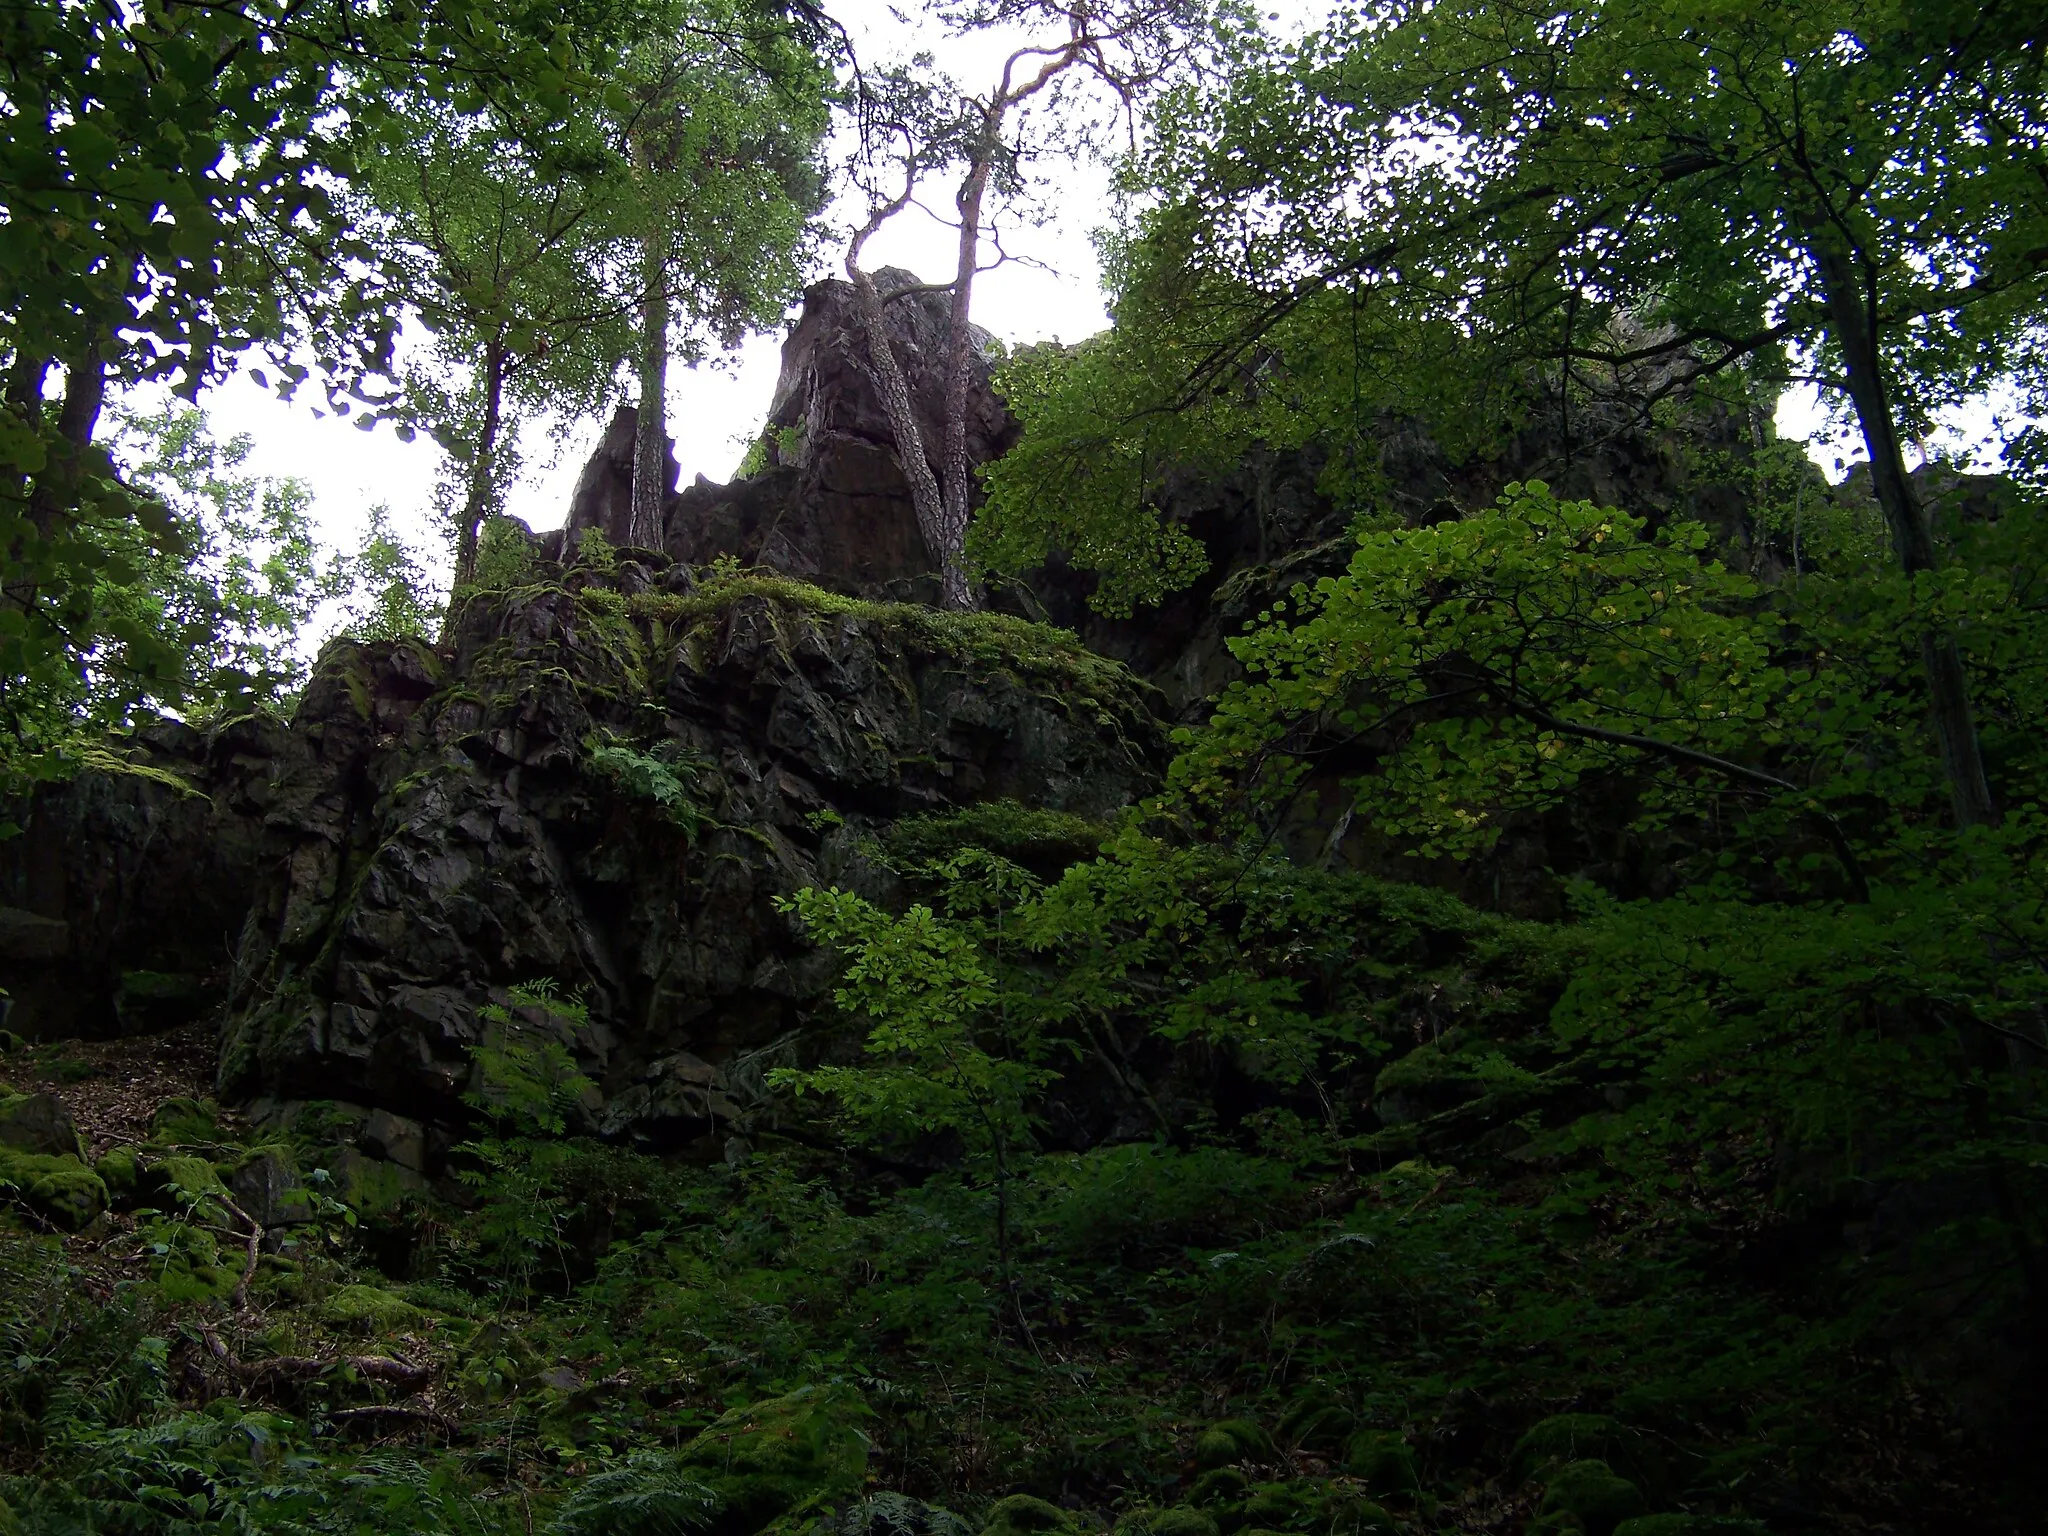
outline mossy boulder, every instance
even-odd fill
[[[353,1284],[337,1289],[321,1303],[318,1313],[321,1320],[331,1326],[365,1334],[384,1334],[415,1326],[427,1317],[422,1310],[389,1291],[371,1285]]]
[[[0,1099],[0,1146],[25,1153],[52,1156],[71,1156],[84,1163],[86,1151],[69,1110],[54,1095],[47,1093],[14,1093]]]
[[[1357,1417],[1326,1388],[1312,1388],[1295,1399],[1283,1414],[1276,1427],[1276,1438],[1295,1449],[1319,1453],[1341,1453],[1346,1442],[1357,1429]]]
[[[718,1529],[728,1532],[753,1532],[775,1519],[825,1508],[857,1493],[864,1481],[869,1443],[863,1425],[873,1414],[851,1389],[834,1386],[807,1388],[725,1413],[681,1451],[678,1464],[718,1494],[722,1508]]]
[[[209,1302],[227,1299],[238,1283],[245,1263],[240,1250],[224,1254],[213,1232],[189,1220],[164,1224],[149,1274],[163,1300],[174,1302]]]
[[[1362,1430],[1345,1443],[1344,1470],[1363,1481],[1370,1491],[1384,1495],[1411,1495],[1420,1489],[1420,1483],[1413,1450],[1400,1434],[1380,1430]]]
[[[1564,1463],[1548,1472],[1538,1515],[1568,1514],[1580,1520],[1588,1536],[1611,1536],[1620,1523],[1645,1513],[1645,1499],[1635,1484],[1620,1476],[1605,1460],[1589,1459]]]
[[[1186,1497],[1186,1502],[1197,1507],[1213,1507],[1223,1505],[1234,1505],[1246,1498],[1249,1492],[1249,1481],[1242,1472],[1233,1467],[1219,1467],[1203,1472],[1192,1484]]]
[[[108,1207],[108,1189],[99,1176],[76,1156],[25,1152],[0,1144],[0,1189],[13,1194],[29,1211],[60,1230],[76,1232],[86,1227]]]
[[[369,1157],[350,1147],[333,1160],[331,1172],[338,1197],[363,1217],[376,1218],[391,1216],[426,1198],[430,1186],[422,1175],[399,1164]]]
[[[307,1223],[313,1219],[312,1198],[300,1179],[288,1147],[267,1147],[256,1149],[234,1166],[226,1181],[237,1203],[252,1219],[266,1228]]]
[[[1192,1451],[1196,1465],[1205,1468],[1218,1468],[1242,1463],[1271,1461],[1276,1456],[1272,1439],[1264,1430],[1250,1420],[1236,1418],[1216,1422],[1199,1436]]]
[[[1213,1515],[1203,1510],[1181,1506],[1149,1513],[1139,1526],[1149,1536],[1220,1536],[1220,1528]]]
[[[145,1194],[168,1205],[203,1212],[210,1220],[221,1221],[227,1219],[226,1203],[231,1197],[215,1166],[205,1158],[189,1153],[164,1158],[146,1167],[140,1185]]]
[[[1624,1520],[1615,1527],[1613,1536],[1768,1536],[1767,1528],[1760,1523],[1743,1517],[1681,1513],[1659,1513],[1638,1516]]]
[[[214,1100],[179,1096],[163,1100],[153,1113],[150,1121],[151,1140],[166,1146],[213,1142],[220,1138],[219,1111]]]
[[[1073,1517],[1066,1511],[1044,1499],[1026,1494],[1014,1494],[999,1501],[990,1509],[981,1536],[1042,1536],[1046,1533],[1058,1533],[1063,1536],[1078,1530]]]
[[[131,1147],[114,1147],[104,1154],[94,1164],[94,1171],[105,1185],[111,1201],[122,1202],[135,1195],[140,1188],[144,1165],[138,1153]]]
[[[1662,1482],[1667,1460],[1648,1437],[1607,1415],[1586,1413],[1554,1415],[1533,1425],[1517,1443],[1510,1457],[1510,1472],[1517,1483],[1535,1479],[1548,1468],[1579,1460],[1601,1460],[1633,1480],[1654,1486]]]
[[[1312,1498],[1296,1485],[1281,1483],[1267,1483],[1256,1486],[1242,1504],[1243,1524],[1256,1528],[1284,1528],[1298,1523],[1308,1513]]]

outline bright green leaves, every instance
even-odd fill
[[[1203,437],[1205,419],[1194,413],[1147,415],[1143,408],[1153,391],[1171,384],[1172,355],[1126,347],[1114,331],[1068,350],[1050,346],[1024,349],[1000,368],[996,382],[1010,408],[1028,427],[1020,443],[984,471],[989,501],[970,531],[969,551],[983,565],[1008,572],[1029,569],[1059,547],[1073,564],[1099,577],[1091,602],[1104,613],[1126,613],[1192,581],[1208,564],[1204,549],[1178,525],[1161,517],[1153,504],[1168,471],[1199,465],[1220,470],[1231,441]]]
[[[1001,1158],[1028,1138],[1027,1102],[1051,1077],[1037,1062],[1033,1042],[1008,1029],[996,1006],[1000,999],[994,968],[970,933],[921,905],[893,918],[849,891],[809,889],[781,904],[813,935],[851,958],[836,999],[841,1007],[872,1023],[865,1047],[871,1066],[777,1070],[772,1081],[795,1092],[828,1094],[862,1133],[883,1140],[938,1133],[956,1134],[982,1155]]]
[[[1430,527],[1365,534],[1347,572],[1297,592],[1231,646],[1250,676],[1225,692],[1208,729],[1188,736],[1171,784],[1198,804],[1236,806],[1289,792],[1306,772],[1298,753],[1336,741],[1365,768],[1351,779],[1353,802],[1382,829],[1427,854],[1476,852],[1497,840],[1507,813],[1554,804],[1589,777],[1649,764],[1709,770],[1717,790],[1754,773],[1756,736],[1777,720],[1791,683],[1772,651],[1777,620],[1740,612],[1757,598],[1754,584],[1705,557],[1706,531],[1681,523],[1650,536],[1642,520],[1583,502],[1561,502],[1533,483],[1509,488],[1494,509]]]

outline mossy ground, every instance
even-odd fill
[[[205,1483],[207,1511],[182,1530],[255,1529],[284,1508],[362,1513],[366,1497],[403,1499],[410,1530],[573,1529],[581,1498],[714,1499],[720,1532],[801,1531],[877,1490],[951,1509],[998,1536],[1118,1528],[1151,1536],[1377,1536],[1603,1529],[1645,1512],[1674,1517],[1645,1531],[1732,1530],[1789,1487],[1820,1487],[1864,1514],[1895,1513],[1940,1488],[1940,1467],[1897,1446],[1879,1481],[1855,1428],[1912,1406],[1875,1396],[1856,1363],[1739,1287],[1703,1281],[1682,1239],[1570,1219],[1441,1166],[1407,1164],[1379,1173],[1252,1152],[1132,1146],[1034,1160],[1015,1195],[1012,1271],[998,1269],[989,1191],[949,1174],[912,1186],[832,1154],[769,1140],[736,1165],[686,1166],[589,1144],[509,1144],[510,1173],[459,1205],[425,1197],[373,1214],[329,1202],[261,1265],[245,1312],[227,1308],[242,1250],[206,1216],[207,1177],[148,1150],[138,1185],[191,1196],[115,1214],[112,1234],[67,1248],[24,1232],[0,1242],[0,1347],[35,1364],[0,1388],[6,1497],[34,1531],[87,1512],[100,1529],[127,1529],[173,1473]],[[308,1173],[335,1158],[312,1114],[293,1156]],[[224,1141],[198,1162],[217,1178],[246,1155]]]

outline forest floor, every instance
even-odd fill
[[[1037,1158],[1012,1188],[1005,1274],[987,1184],[956,1172],[908,1185],[837,1153],[768,1139],[736,1165],[693,1166],[581,1140],[479,1132],[435,1190],[363,1177],[329,1127],[254,1128],[210,1105],[211,1033],[197,1025],[156,1037],[34,1046],[0,1063],[15,1088],[47,1087],[67,1104],[97,1156],[133,1154],[143,1180],[84,1233],[0,1239],[0,1353],[23,1365],[0,1390],[0,1487],[30,1531],[406,1530],[574,1536],[577,1490],[633,1478],[642,1504],[709,1442],[726,1447],[745,1415],[792,1415],[808,1461],[754,1468],[781,1492],[722,1492],[781,1513],[709,1536],[796,1535],[813,1514],[880,1491],[976,1515],[1002,1536],[1722,1536],[1782,1531],[1977,1536],[2039,1528],[1995,1508],[1941,1414],[1884,1365],[1695,1252],[1688,1234],[1608,1205],[1568,1208],[1418,1159],[1370,1176],[1256,1152],[1127,1146]],[[242,1209],[219,1194],[267,1157],[295,1167],[310,1200],[247,1255]],[[927,1512],[927,1529],[840,1526],[835,1536],[969,1536]],[[169,1487],[187,1504],[171,1525],[147,1512]],[[623,1515],[608,1536],[641,1536]]]

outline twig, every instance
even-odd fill
[[[230,1298],[231,1309],[238,1313],[246,1308],[249,1287],[257,1269],[260,1258],[260,1248],[265,1229],[224,1193],[217,1197],[221,1204],[247,1227],[245,1268]]]

